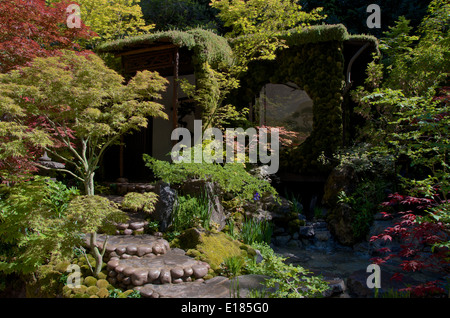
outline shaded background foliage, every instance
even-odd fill
[[[417,27],[426,12],[428,6],[431,0],[390,0],[378,1],[356,0],[301,0],[300,2],[305,10],[308,11],[316,7],[323,7],[327,18],[323,21],[327,24],[333,24],[340,23],[345,24],[350,33],[357,34],[363,33],[377,36],[381,36],[383,32],[388,31],[388,27],[393,25],[396,20],[401,16],[405,16],[406,19],[411,20],[412,27]],[[368,5],[373,3],[380,5],[381,11],[381,29],[368,29],[366,23],[366,18],[370,15],[366,11]]]
[[[164,31],[172,29],[177,29],[184,30],[192,28],[201,27],[214,30],[222,30],[222,23],[216,16],[219,11],[209,6],[210,0],[141,0],[141,4],[142,12],[147,23],[155,24],[155,30]]]

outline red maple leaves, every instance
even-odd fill
[[[381,233],[371,237],[370,242],[374,242],[380,240],[386,243],[390,243],[395,242],[399,244],[399,248],[394,252],[388,247],[384,247],[377,250],[380,255],[386,255],[372,258],[373,263],[380,265],[394,259],[400,259],[399,266],[403,272],[415,272],[427,269],[441,272],[449,270],[448,248],[434,248],[433,245],[437,243],[448,241],[448,234],[445,224],[441,222],[428,222],[426,221],[418,222],[429,210],[445,202],[435,195],[435,200],[427,198],[408,196],[404,196],[396,193],[389,196],[387,201],[381,204],[382,207],[389,208],[395,212],[384,212],[382,216],[391,218],[396,216],[397,222],[392,226],[387,228]],[[434,281],[402,289],[404,291],[409,291],[413,296],[421,297],[435,293],[444,293],[445,291],[440,285],[442,281]],[[401,280],[405,276],[400,273],[395,273],[391,279],[394,280]],[[407,207],[408,211],[401,211]]]
[[[83,51],[82,47],[76,42],[81,39],[86,39],[96,34],[81,23],[81,28],[68,28],[66,22],[68,15],[66,9],[71,2],[64,1],[47,6],[44,0],[1,0],[0,5],[0,72],[4,73],[19,66],[24,65],[36,57],[51,56],[57,54],[59,49],[68,49],[72,50]]]

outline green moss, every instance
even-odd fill
[[[104,279],[99,279],[96,284],[97,287],[100,288],[106,288],[110,285],[108,281]]]
[[[92,276],[89,276],[84,279],[84,285],[88,286],[86,287],[96,286],[97,282],[97,279],[96,278]]]
[[[102,270],[104,271],[102,271],[99,273],[97,278],[100,280],[101,279],[105,280],[106,278],[107,280],[108,275],[106,271]],[[105,265],[106,267],[106,264]]]
[[[158,32],[135,36],[109,42],[98,47],[97,51],[101,53],[116,53],[133,50],[137,47],[141,47],[147,45],[151,45],[159,41],[168,41],[179,47],[185,47],[194,52],[193,60],[195,64],[199,65],[203,63],[207,62],[214,67],[221,63],[232,64],[232,51],[228,41],[224,38],[210,31],[202,29],[192,29],[185,31],[174,30]]]
[[[100,298],[105,298],[109,297],[109,290],[106,288],[100,288],[96,295]]]
[[[301,226],[305,224],[305,222],[304,221],[297,218],[297,219],[289,221],[288,226],[288,231],[292,234],[298,231],[300,227]]]
[[[121,208],[135,212],[142,211],[146,213],[150,213],[154,211],[156,203],[158,200],[158,194],[151,192],[140,193],[134,192],[128,192],[124,197],[121,203]]]
[[[98,293],[99,292],[99,288],[96,286],[91,286],[86,289],[86,293],[89,295],[94,295]]]
[[[80,286],[73,288],[73,294],[84,294],[86,292],[87,288],[88,287],[84,285],[80,285]]]
[[[324,165],[318,159],[322,154],[329,158],[343,142],[342,110],[343,104],[342,89],[345,81],[344,58],[343,52],[344,42],[350,38],[343,26],[316,26],[318,27],[307,28],[300,32],[286,35],[286,40],[290,47],[278,52],[276,60],[272,61],[258,61],[250,63],[248,71],[242,79],[242,88],[236,91],[229,102],[244,108],[260,93],[263,86],[270,82],[280,84],[292,82],[305,91],[313,101],[313,129],[307,139],[301,145],[280,151],[280,172],[297,173],[304,175],[327,175],[333,167]]]
[[[57,263],[54,268],[57,271],[61,273],[66,273],[68,267],[71,263],[68,261],[63,261],[58,263]]]
[[[52,298],[61,295],[63,284],[61,281],[61,272],[56,270],[54,265],[44,265],[39,267],[34,274],[34,279],[27,282],[26,289],[26,294],[28,298]]]
[[[131,289],[129,290],[127,290],[123,292],[123,294],[126,298],[127,297],[135,291]]]
[[[229,236],[222,232],[213,232],[201,231],[197,229],[190,229],[180,236],[181,246],[189,246],[190,247],[185,254],[208,263],[213,271],[217,273],[220,271],[220,265],[227,257],[237,256],[245,258],[249,255],[249,248],[247,247],[241,248],[244,246],[241,242],[231,239]]]

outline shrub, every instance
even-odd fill
[[[254,274],[266,275],[270,277],[264,283],[265,287],[276,288],[274,292],[267,290],[263,293],[270,298],[292,298],[315,297],[321,297],[323,292],[329,288],[327,283],[323,281],[321,277],[313,276],[311,272],[299,266],[285,263],[285,258],[279,256],[265,243],[255,243],[251,246],[260,251],[263,259],[260,263],[256,263],[255,259],[248,262],[246,268],[249,273]]]
[[[240,235],[242,239],[245,244],[263,243],[261,242],[270,243],[271,238],[273,231],[273,225],[269,221],[265,220],[260,220],[249,218],[243,222],[241,230]]]
[[[121,207],[125,209],[130,210],[137,212],[138,211],[142,211],[146,213],[150,213],[154,211],[158,199],[158,195],[152,192],[141,193],[131,192],[125,195],[121,204]]]
[[[73,248],[82,242],[79,230],[72,221],[67,209],[70,203],[77,195],[78,191],[73,188],[67,188],[64,184],[36,175],[33,180],[19,182],[12,186],[0,185],[0,240],[3,246],[0,259],[0,270],[9,273],[14,272],[26,274],[32,272],[49,259],[63,259],[72,256]]]
[[[257,176],[250,174],[246,169],[245,165],[238,163],[226,163],[223,165],[212,163],[192,163],[178,162],[174,164],[165,161],[161,161],[144,154],[143,158],[146,163],[146,166],[153,170],[156,177],[160,178],[165,182],[173,184],[181,184],[187,180],[192,179],[201,179],[217,183],[221,189],[225,192],[246,200],[253,200],[255,193],[265,194],[269,193],[278,198],[276,190],[272,187],[268,181]]]
[[[171,228],[172,226],[173,231],[182,231],[189,228],[194,227],[199,225],[208,230],[210,229],[210,211],[209,202],[206,194],[203,194],[198,197],[191,197],[190,195],[184,196],[179,196],[177,204],[173,214]]]

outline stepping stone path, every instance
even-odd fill
[[[125,289],[132,289],[146,285],[146,288],[141,294],[151,297],[158,297],[158,293],[148,292],[153,289],[148,286],[167,284],[176,284],[193,282],[200,283],[204,281],[203,277],[208,274],[209,264],[194,259],[186,255],[184,250],[175,248],[171,249],[168,242],[159,236],[144,234],[142,235],[122,235],[108,236],[106,251],[104,258],[107,262],[108,280],[112,285]],[[100,249],[103,246],[106,235],[99,235],[96,244]],[[88,235],[85,242],[89,242],[90,237]]]
[[[116,235],[132,235],[143,234],[146,228],[149,223],[146,219],[147,215],[143,212],[134,212],[126,211],[129,218],[126,223],[122,223],[116,224]],[[123,196],[113,195],[105,195],[106,198],[115,203],[120,205],[123,200]]]
[[[122,235],[108,236],[107,246],[106,247],[105,260],[109,260],[115,258],[121,259],[138,258],[164,254],[171,249],[168,242],[160,237],[153,235],[143,234],[141,235]],[[106,235],[98,235],[96,246],[102,248]],[[89,236],[86,237],[86,243],[89,239]]]
[[[186,282],[190,282],[201,279],[208,273],[209,265],[205,263],[186,256],[184,251],[179,249],[175,249],[158,256],[127,259],[123,259],[113,258],[106,264],[109,271],[109,280],[111,284],[129,289],[144,285],[149,283],[154,284],[174,284]]]

